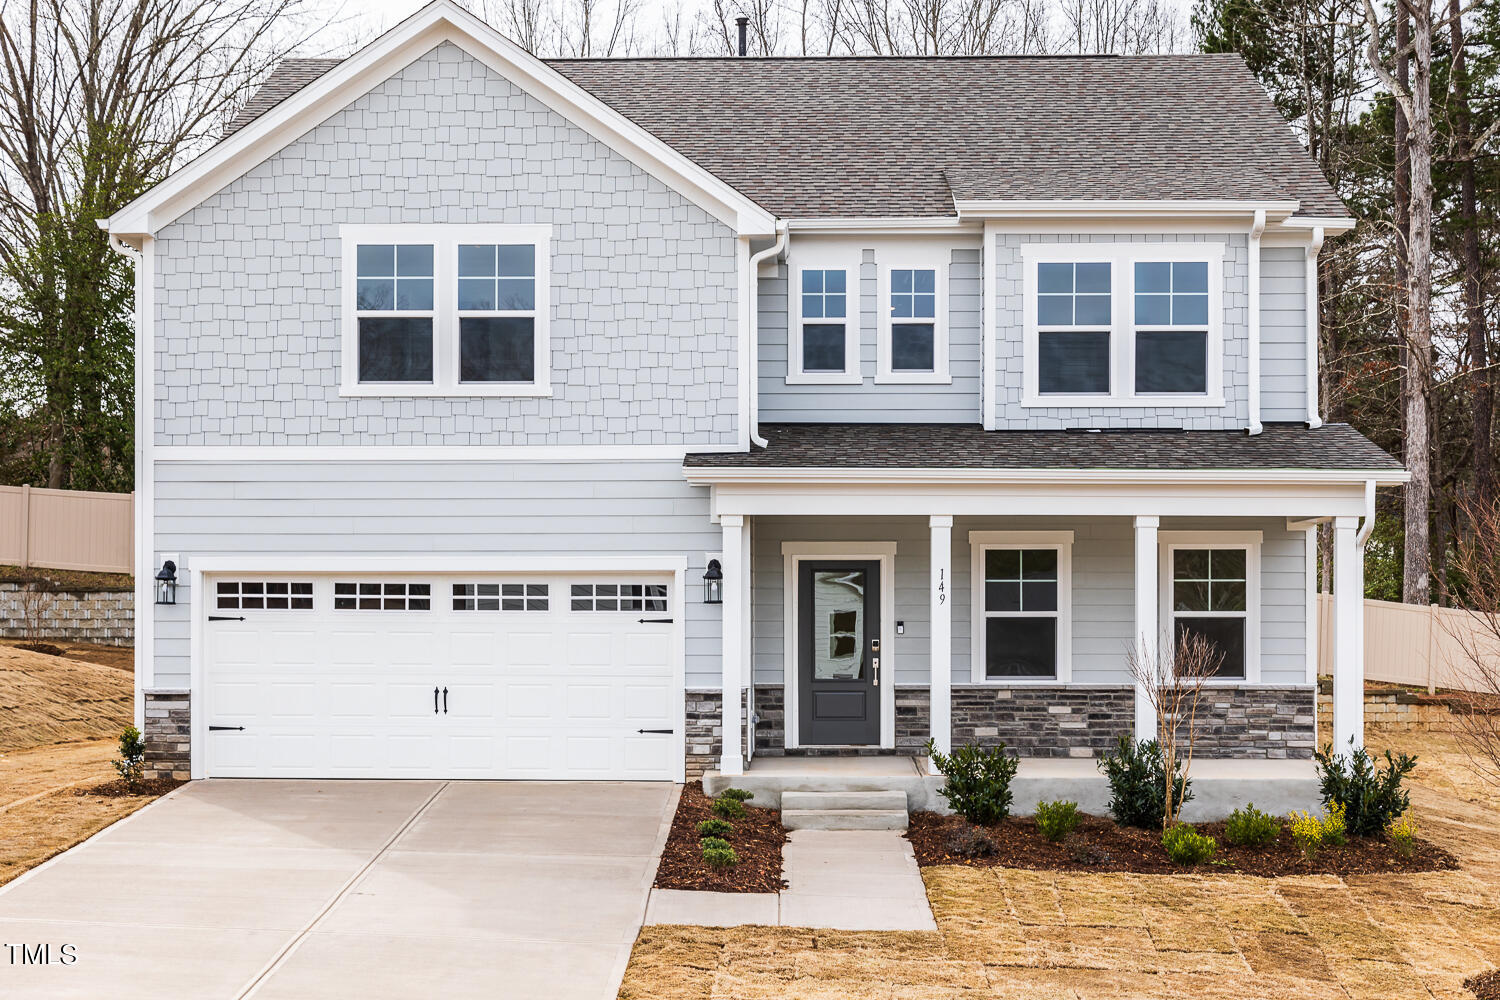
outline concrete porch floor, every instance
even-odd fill
[[[890,756],[810,757],[757,757],[742,775],[730,778],[712,770],[704,773],[701,783],[706,794],[715,795],[731,786],[753,791],[755,805],[778,808],[784,791],[812,791],[823,792],[900,790],[906,793],[908,810],[950,811],[938,792],[945,779],[927,773],[927,757]],[[1222,820],[1234,809],[1250,802],[1273,814],[1318,807],[1321,801],[1314,762],[1310,760],[1242,760],[1200,759],[1193,762],[1190,773],[1193,798],[1183,810],[1183,819],[1192,822]],[[1012,785],[1014,815],[1032,815],[1038,802],[1060,799],[1074,800],[1086,814],[1108,815],[1109,786],[1095,758],[1022,758]]]

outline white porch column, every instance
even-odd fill
[[[1135,521],[1135,631],[1134,641],[1141,664],[1154,665],[1160,630],[1159,613],[1159,571],[1158,540],[1159,516],[1136,516]],[[1157,721],[1146,684],[1137,679],[1135,695],[1135,737],[1137,741],[1155,739],[1157,735]]]
[[[945,753],[951,752],[951,662],[952,640],[951,617],[952,584],[951,561],[953,516],[948,515],[931,515],[930,523],[930,734],[938,750]],[[894,683],[894,675],[887,673],[886,683]]]
[[[1358,517],[1335,517],[1333,548],[1333,647],[1332,651],[1333,695],[1333,746],[1335,751],[1349,751],[1351,738],[1355,747],[1362,747],[1364,730],[1363,693],[1364,685],[1363,646],[1363,573],[1357,536]]]
[[[739,515],[721,515],[722,540],[721,552],[725,591],[722,607],[722,652],[721,755],[719,769],[722,774],[735,776],[743,774],[741,691],[742,681],[743,637],[747,624],[744,611],[747,595],[743,593],[744,561],[748,555],[744,550],[744,517]]]

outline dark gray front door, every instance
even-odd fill
[[[880,580],[878,561],[821,560],[799,562],[798,597],[797,677],[799,706],[800,745],[878,745],[880,741],[880,710],[878,664],[880,641]]]

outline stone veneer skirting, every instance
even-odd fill
[[[90,592],[68,591],[51,591],[40,639],[57,640],[124,646],[132,645],[134,633],[134,592],[128,590]],[[0,582],[0,637],[19,638],[26,636],[27,624],[23,613],[22,584]]]
[[[146,748],[146,778],[170,777],[181,780],[189,780],[191,760],[190,695],[185,689],[160,689],[144,691],[145,724],[143,738]]]
[[[1134,722],[1134,689],[1127,686],[1024,686],[954,685],[951,695],[953,744],[975,743],[984,746],[1004,745],[1020,757],[1097,757],[1115,747],[1120,736],[1132,733]],[[1310,758],[1316,743],[1314,691],[1311,687],[1251,686],[1206,689],[1201,706],[1196,755],[1205,758],[1273,759]],[[716,766],[721,749],[720,691],[687,692],[687,772],[691,779]],[[929,737],[930,694],[926,687],[898,686],[896,690],[896,751],[919,754]],[[756,685],[756,754],[766,756],[785,754],[785,700],[781,686]]]

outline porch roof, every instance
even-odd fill
[[[1349,479],[1374,478],[1383,483],[1404,481],[1407,477],[1400,463],[1348,424],[1327,424],[1315,429],[1301,424],[1266,424],[1262,433],[1253,436],[1241,431],[1128,430],[986,431],[976,424],[762,424],[759,430],[769,445],[742,453],[699,453],[687,455],[684,463],[690,479],[694,470],[1024,470],[1207,472],[1347,472]]]

